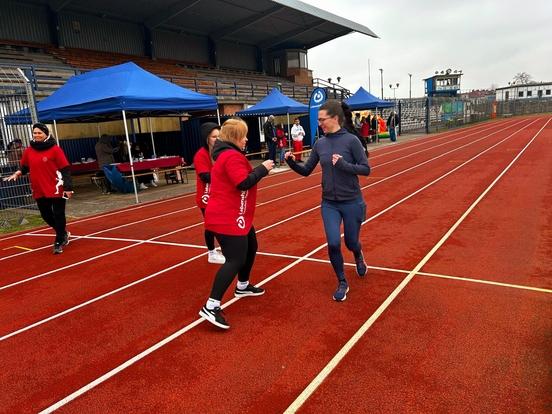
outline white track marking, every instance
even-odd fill
[[[104,253],[81,261],[34,276],[4,286],[0,286],[0,291],[8,288],[40,278],[57,272],[69,268],[124,250],[143,244],[144,242],[140,242],[135,244]],[[471,145],[508,128],[506,127],[483,137],[432,158],[400,172],[375,182],[363,187],[362,190],[376,185],[396,177],[414,169],[422,166],[434,160],[442,157],[465,147]],[[444,175],[411,194],[412,197],[419,192],[455,171],[474,159],[500,144],[522,130],[533,124],[537,120],[534,120],[523,127],[518,129],[507,137],[485,150],[469,160],[461,164]],[[295,215],[279,221],[260,230],[258,232],[264,231],[299,217],[312,211],[319,209],[319,204],[313,207]],[[194,227],[204,224],[201,222],[179,229],[147,240],[148,241],[154,240]],[[402,201],[402,200],[391,206],[393,207]],[[387,209],[377,214],[383,214]]]
[[[440,136],[424,136],[412,139],[406,142],[402,142],[392,148],[401,147],[370,158],[373,159],[389,154],[410,149],[410,148],[433,143],[442,139],[449,138],[454,135],[472,131],[475,129],[480,128],[476,133],[485,132],[492,129],[498,125],[480,125],[460,131],[456,131],[452,133],[445,133]],[[195,192],[177,196],[166,199],[144,204],[134,207],[128,207],[111,212],[95,216],[72,221],[68,225],[78,224],[87,221],[93,220],[120,213],[122,213],[155,205],[193,196]],[[21,234],[0,238],[0,242],[6,240],[31,234],[35,234],[39,232],[48,230],[50,228],[46,226],[29,233]],[[275,187],[302,179],[303,177],[297,177],[287,181],[261,187],[259,191]],[[371,153],[385,151],[390,146],[385,146],[370,151]],[[512,124],[515,121],[509,121],[497,126]],[[422,142],[411,145],[407,145],[411,142],[421,140]],[[314,172],[311,176],[319,175],[321,172]],[[116,228],[109,228],[101,231],[108,231]],[[292,170],[281,172],[284,173],[292,172]],[[474,133],[465,136],[470,136],[476,134]],[[153,219],[156,217],[152,217],[148,219]],[[46,248],[52,246],[43,246]],[[273,177],[273,175],[267,178]]]
[[[43,413],[50,413],[58,409],[94,388],[135,363],[172,341],[193,328],[203,322],[201,318],[194,321],[183,328],[145,350],[91,382],[40,412]],[[375,320],[394,298],[419,270],[450,235],[467,215],[471,210],[488,191],[489,187],[455,224],[447,233],[416,267],[402,282],[380,307],[382,308],[378,315],[374,317],[378,311],[371,317],[367,323],[371,320]],[[262,286],[303,261],[325,247],[328,243],[324,243],[298,259],[264,279],[263,281],[257,284],[257,286]],[[529,145],[535,139],[536,135],[524,148],[518,155],[491,185],[492,186],[510,167],[513,163],[525,150]],[[305,397],[295,410],[290,412],[295,412],[317,387],[317,384],[311,392],[304,391],[298,398],[294,404],[305,394]],[[233,298],[224,304],[221,308],[226,308],[241,298]],[[477,155],[462,165],[464,165],[473,160],[497,145],[498,143],[488,149]],[[326,376],[331,370],[327,371],[325,367],[323,372],[327,372]],[[503,142],[515,133],[499,142]],[[408,200],[410,196],[403,198],[403,200]],[[370,322],[366,329],[374,322]],[[433,182],[441,181],[439,178]],[[363,225],[369,221],[371,220],[366,220]],[[343,358],[342,356],[335,365]],[[461,167],[457,167],[453,170],[456,170]],[[450,172],[445,175],[448,175],[452,172]],[[545,125],[549,123],[550,119]],[[357,342],[358,338],[353,344]]]
[[[339,351],[313,380],[287,409],[284,413],[290,414],[296,412],[330,374],[368,330],[413,278],[430,259],[480,202],[534,141],[539,134],[546,126],[550,122],[551,118],[545,124],[482,193],[478,197],[462,215],[415,267],[403,280],[370,317]]]

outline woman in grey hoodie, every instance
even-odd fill
[[[341,104],[337,101],[330,100],[324,103],[320,108],[317,121],[325,134],[315,142],[309,160],[303,165],[296,163],[292,152],[286,152],[285,157],[287,162],[291,169],[304,176],[309,176],[320,161],[322,169],[322,200],[321,209],[328,246],[329,257],[338,280],[338,285],[333,297],[335,301],[345,301],[349,286],[344,274],[344,263],[341,247],[340,227],[342,222],[344,227],[344,236],[346,247],[354,254],[357,272],[362,278],[367,272],[367,266],[364,259],[359,239],[361,223],[365,220],[366,206],[361,192],[358,175],[369,175],[370,169],[365,151],[357,137],[343,128],[344,114]]]

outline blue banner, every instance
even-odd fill
[[[315,145],[314,144],[318,135],[318,112],[321,105],[326,101],[327,97],[326,90],[323,88],[315,88],[312,92],[309,103],[309,121],[311,137],[311,145]]]

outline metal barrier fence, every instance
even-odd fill
[[[37,207],[33,199],[28,177],[21,177],[14,183],[3,180],[17,170],[23,151],[29,144],[29,138],[32,134],[30,125],[11,125],[5,121],[7,116],[25,108],[30,108],[32,118],[36,120],[36,109],[30,83],[21,70],[12,66],[0,66],[0,228],[14,228],[23,223],[27,214],[36,214]]]

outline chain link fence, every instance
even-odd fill
[[[21,70],[12,66],[0,66],[0,230],[15,229],[26,222],[26,217],[30,214],[35,215],[38,211],[33,199],[28,176],[19,178],[16,182],[8,182],[3,180],[17,170],[23,151],[29,144],[29,138],[32,134],[30,125],[13,125],[7,122],[9,115],[29,107],[33,119],[36,119],[36,110],[33,93],[29,81]]]

